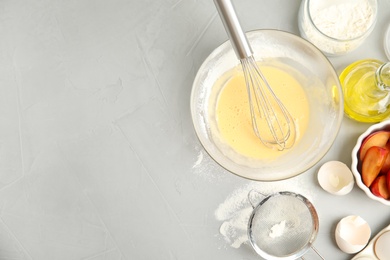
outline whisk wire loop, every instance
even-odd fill
[[[263,74],[258,67],[253,56],[241,60],[241,62],[245,79],[250,107],[250,115],[253,129],[256,136],[260,139],[262,143],[268,147],[283,150],[292,146],[295,141],[295,126],[292,118],[288,111],[273,91]]]

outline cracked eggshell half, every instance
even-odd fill
[[[341,162],[337,161],[329,161],[321,166],[318,172],[317,178],[320,185],[324,190],[332,194],[337,195],[345,195],[349,193],[353,189],[354,183],[354,178],[352,173],[349,167],[345,164]]]
[[[336,227],[335,236],[336,242],[339,248],[344,252],[349,254],[353,254],[358,252],[362,250],[367,244],[370,238],[371,234],[371,230],[367,222],[359,216],[351,215],[353,216],[348,216],[340,220]]]

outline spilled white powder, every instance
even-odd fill
[[[300,29],[303,36],[323,51],[329,54],[341,54],[353,49],[360,45],[364,39],[359,37],[365,34],[375,21],[375,12],[367,0],[357,0],[355,1],[343,2],[334,4],[329,6],[324,6],[325,1],[312,1],[311,3],[310,9],[312,20],[316,27],[324,34],[331,38],[325,37],[313,27],[307,15],[301,14],[302,18]],[[340,39],[344,41],[337,41],[332,39],[330,38]]]
[[[285,230],[286,225],[286,221],[284,220],[272,226],[269,233],[269,237],[272,238],[276,238],[282,236]]]
[[[215,211],[215,219],[222,222],[219,231],[221,235],[227,243],[229,245],[234,248],[238,248],[243,244],[248,242],[247,229],[249,218],[253,210],[252,206],[248,199],[248,193],[254,190],[251,194],[251,201],[255,205],[263,199],[262,193],[266,195],[281,191],[289,191],[301,194],[312,201],[313,195],[310,191],[305,190],[305,186],[298,177],[296,177],[291,179],[279,182],[265,183],[252,182],[236,189],[219,205]],[[274,233],[270,230],[269,236],[280,236],[284,230],[283,223],[278,223],[274,228]]]
[[[218,165],[200,146],[195,148],[199,150],[196,158],[193,158],[194,160],[190,170],[193,174],[193,178],[192,182],[199,181],[207,181],[211,183],[217,183],[227,177],[225,170]]]
[[[192,167],[193,168],[199,167],[201,164],[203,160],[203,156],[204,158],[202,151],[200,151],[198,155],[197,160]]]

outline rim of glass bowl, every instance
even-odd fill
[[[190,102],[191,115],[194,128],[197,136],[205,150],[215,162],[228,171],[236,175],[247,179],[259,181],[275,181],[287,179],[297,176],[305,172],[311,168],[323,158],[332,146],[337,136],[341,126],[344,111],[343,104],[343,97],[341,88],[336,71],[326,56],[314,45],[308,41],[292,33],[274,29],[261,29],[247,32],[248,40],[252,36],[261,35],[269,37],[288,37],[289,39],[306,46],[324,61],[324,66],[329,67],[329,72],[336,81],[337,86],[335,95],[338,97],[338,110],[335,117],[333,132],[328,137],[326,143],[310,162],[298,169],[283,169],[282,173],[273,170],[274,175],[267,172],[271,167],[251,167],[240,165],[234,162],[220,151],[218,147],[208,138],[211,134],[210,128],[205,124],[200,124],[198,118],[207,119],[208,115],[201,114],[198,108],[199,98],[203,93],[198,93],[202,90],[200,88],[202,77],[208,74],[207,68],[212,61],[218,57],[223,57],[222,53],[227,51],[229,55],[233,51],[229,39],[213,50],[201,65],[196,75],[192,86]],[[239,61],[237,58],[236,65],[240,65]],[[278,34],[280,36],[273,36]],[[232,69],[235,65],[232,65]]]
[[[327,38],[334,41],[343,42],[349,42],[361,39],[365,37],[372,32],[376,24],[377,20],[378,8],[378,4],[377,0],[369,0],[374,2],[374,8],[375,6],[374,15],[374,19],[371,25],[368,29],[368,30],[363,33],[359,36],[353,38],[345,39],[340,39],[332,37],[324,33],[317,27],[312,18],[312,16],[310,10],[310,4],[311,0],[306,0],[305,5],[306,3],[305,9],[307,10],[308,16],[310,22],[318,33],[319,33],[326,38]]]
[[[390,60],[390,22],[387,27],[387,29],[385,33],[384,40],[384,46],[386,55],[389,60]]]

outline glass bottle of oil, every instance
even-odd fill
[[[340,82],[343,88],[344,100],[344,112],[351,118],[361,122],[373,123],[382,121],[390,116],[390,62],[385,63],[374,59],[366,59],[357,61],[346,67],[340,75]]]

